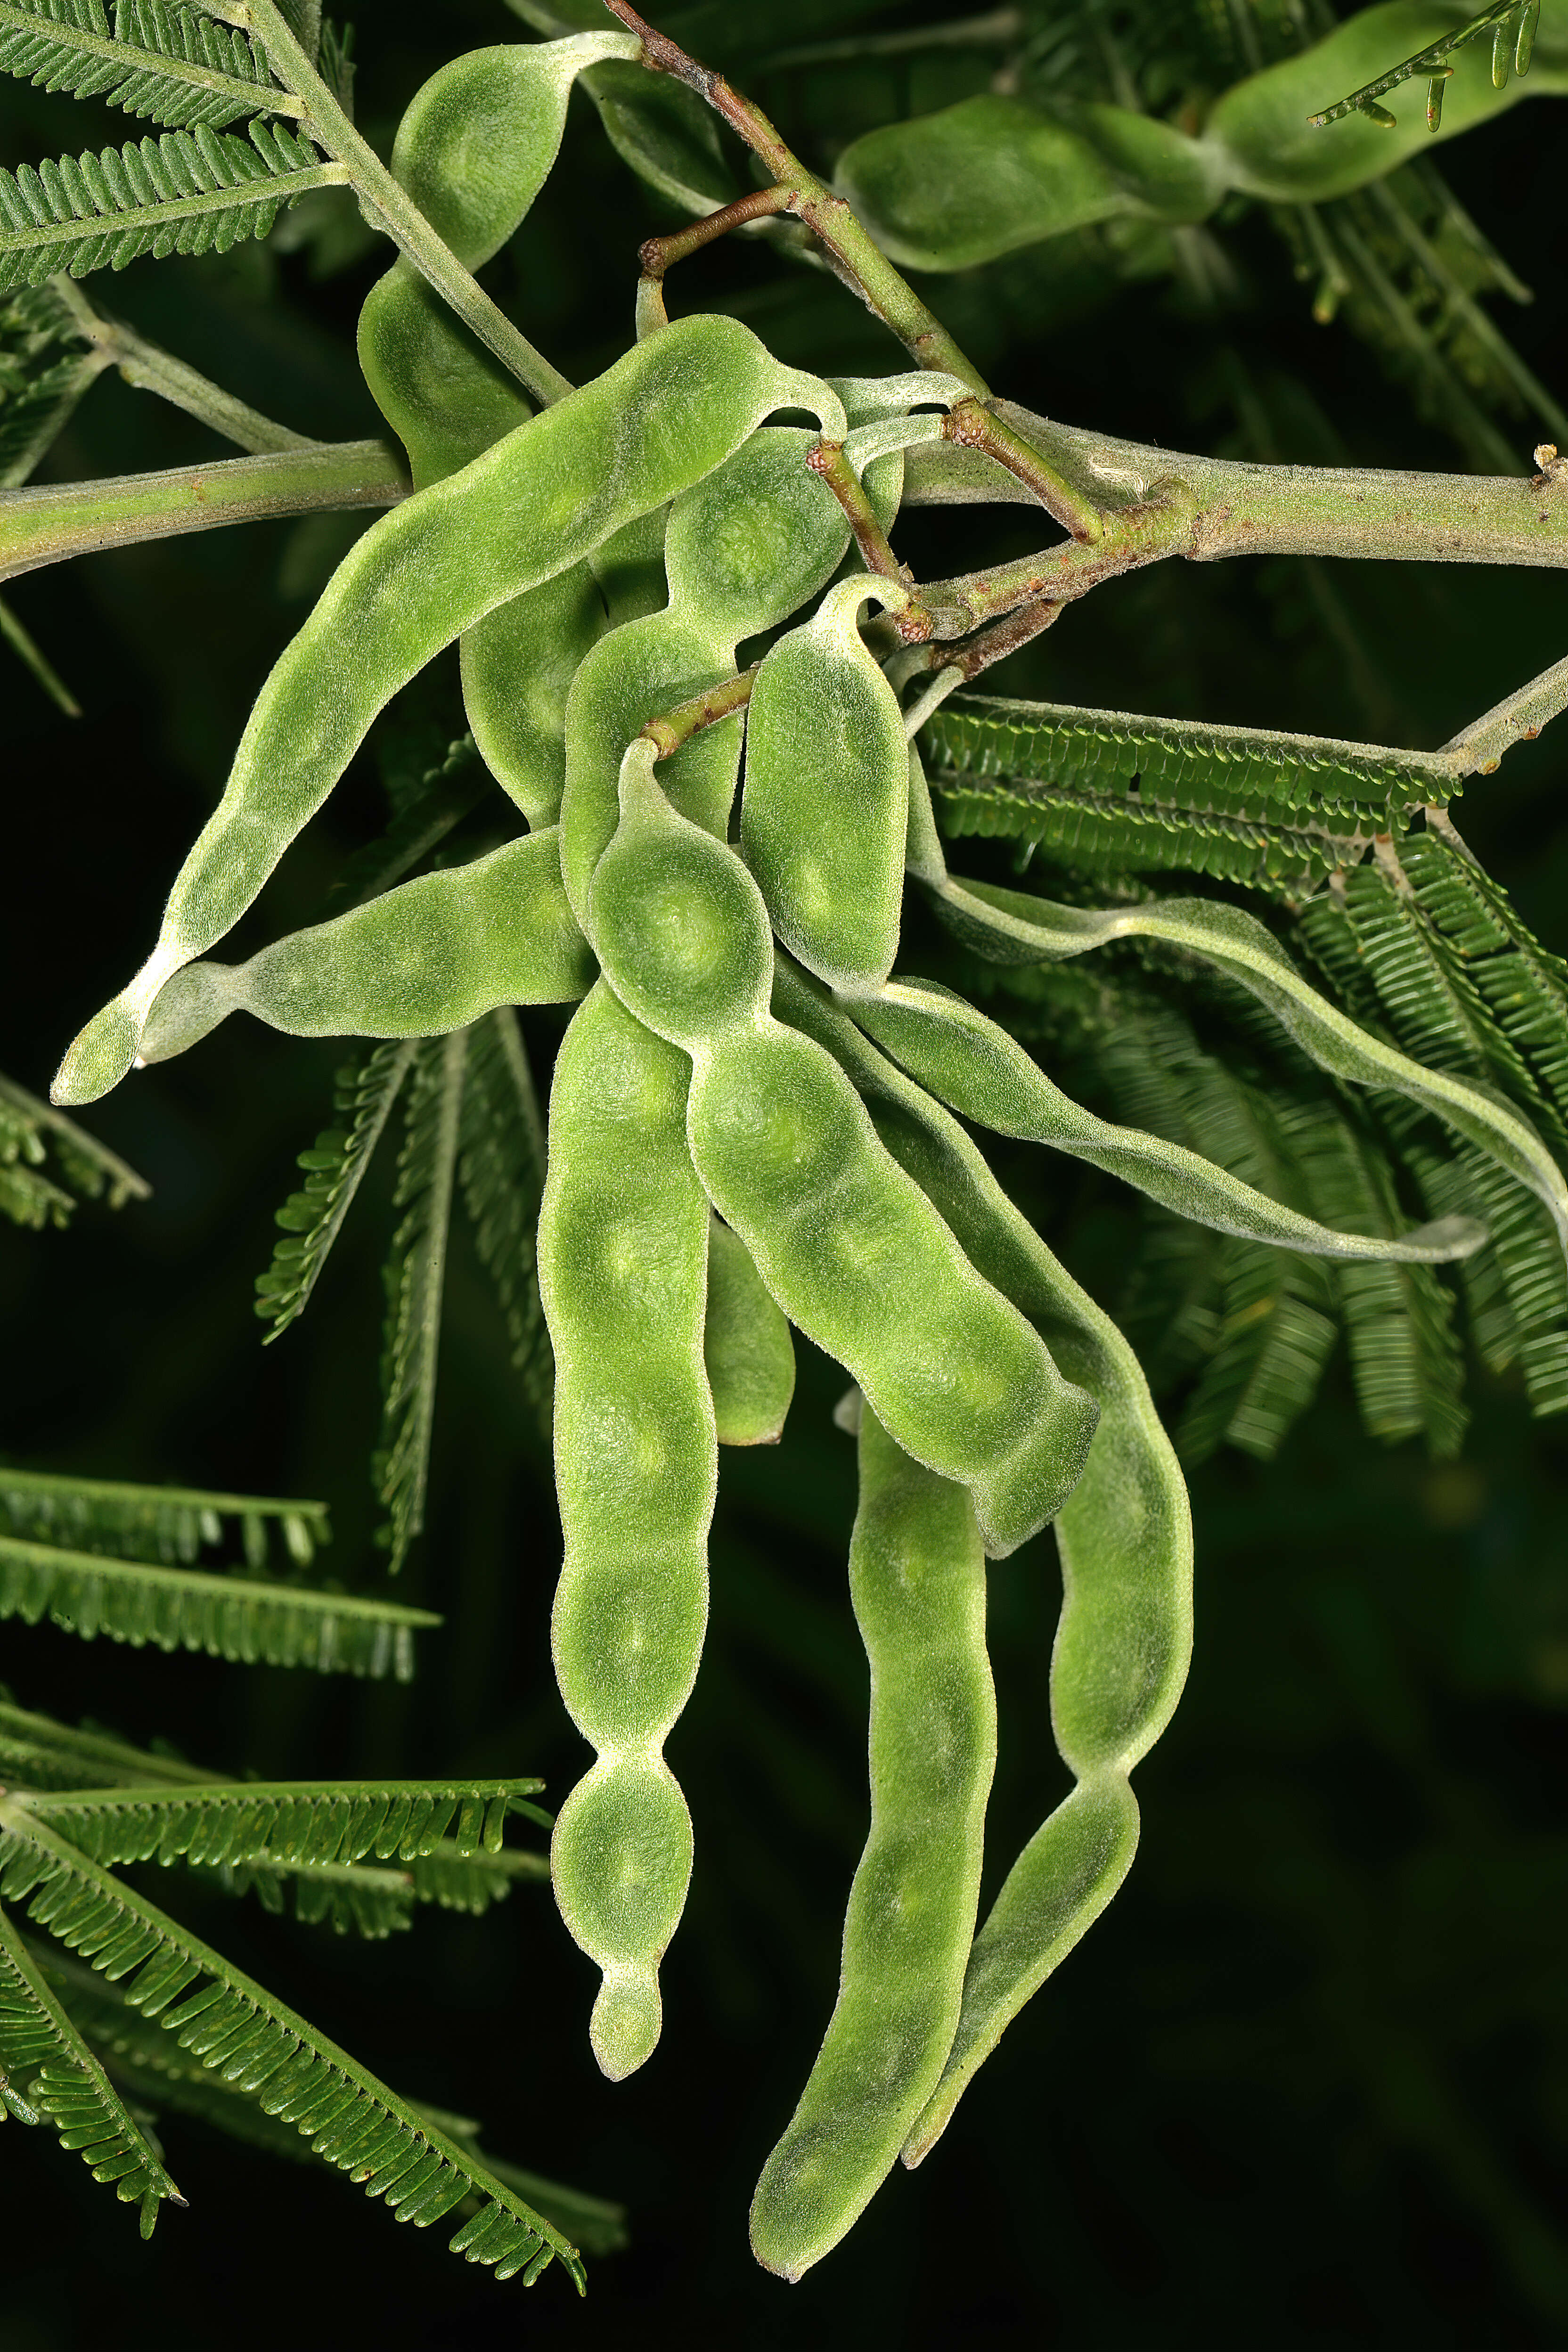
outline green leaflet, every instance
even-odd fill
[[[546,1136],[520,1025],[512,1008],[504,1005],[474,1024],[471,1032],[460,1135],[459,1178],[479,1254],[495,1286],[527,1398],[544,1443],[549,1443],[553,1393],[553,1360],[540,1297],[536,1262],[536,1228],[545,1174]]]
[[[65,425],[83,394],[104,368],[104,357],[95,350],[82,351],[70,316],[52,287],[18,288],[0,302],[0,489],[20,488]]]
[[[1417,410],[1452,434],[1473,465],[1487,471],[1512,472],[1521,441],[1543,432],[1568,443],[1568,414],[1531,373],[1477,298],[1498,291],[1526,301],[1530,294],[1496,255],[1431,164],[1416,159],[1363,190],[1321,205],[1273,206],[1273,219],[1295,257],[1297,276],[1317,281],[1315,318],[1340,317],[1375,352],[1391,376],[1412,386]],[[1524,430],[1505,434],[1498,420],[1516,421]]]
[[[129,1200],[150,1198],[151,1187],[120,1158],[77,1124],[0,1075],[0,1213],[18,1224],[40,1231],[47,1224],[65,1227],[79,1200],[107,1198],[108,1206],[117,1210]]]
[[[1521,77],[1529,71],[1542,0],[1494,0],[1460,25],[1309,118],[1313,128],[1326,128],[1358,111],[1381,124],[1393,120],[1377,101],[1413,77],[1431,79],[1428,119],[1432,132],[1439,129],[1442,81],[1452,71],[1451,59],[1463,48],[1489,32],[1492,36],[1492,81],[1500,91],[1507,86],[1510,61]]]
[[[1039,844],[1070,863],[1121,872],[1177,868],[1262,885],[1313,880],[1360,860],[1376,833],[1398,829],[1416,808],[1446,802],[1460,786],[1460,766],[1452,759],[1337,740],[974,695],[953,695],[933,713],[921,729],[931,789],[942,795],[947,832],[1009,836]]]
[[[507,2277],[521,2270],[530,2284],[558,2257],[582,2290],[583,2272],[575,2251],[551,2224],[453,2140],[274,1997],[60,1836],[19,1797],[0,1798],[0,1896],[28,1910],[34,1919],[110,1978],[132,1978],[125,1997],[144,2014],[153,2016],[205,2066],[222,2067],[232,2081],[310,2138],[313,2152],[346,2170],[405,2220],[424,2228],[473,2195],[484,2201],[451,2241],[452,2249]]]
[[[506,1897],[517,1880],[547,1880],[550,1865],[544,1853],[493,1845],[482,1835],[490,1805],[476,1839],[474,1808],[461,1806],[463,1783],[360,1785],[345,1818],[342,1793],[329,1784],[289,1783],[273,1804],[239,1816],[213,1799],[216,1790],[236,1800],[255,1790],[179,1759],[142,1751],[95,1729],[73,1728],[16,1707],[0,1696],[0,1780],[9,1788],[38,1794],[89,1790],[89,1807],[111,1788],[132,1790],[131,1817],[145,1822],[160,1794],[188,1796],[189,1810],[174,1807],[172,1842],[167,1815],[149,1859],[190,1862],[229,1894],[255,1893],[267,1909],[282,1910],[289,1895],[296,1916],[375,1937],[411,1925],[416,1906],[431,1904],[478,1916]],[[398,1840],[390,1868],[340,1857],[362,1836],[379,1841],[390,1817]],[[448,1821],[457,1808],[460,1834],[440,1834],[443,1811]],[[536,1783],[473,1784],[486,1799],[498,1787],[521,1789]],[[510,1809],[541,1819],[536,1809],[513,1800]],[[322,1860],[315,1854],[320,1845],[341,1858]]]
[[[298,113],[298,101],[271,83],[265,53],[245,35],[196,11],[158,0],[116,0],[112,30],[100,0],[0,0],[0,68],[51,91],[62,91],[172,127],[220,129],[244,114],[268,110]]]
[[[1068,964],[999,971],[976,965],[973,977],[1010,1032],[1124,1121],[1202,1152],[1258,1188],[1285,1198],[1330,1226],[1367,1234],[1395,1232],[1405,1215],[1399,1186],[1412,1178],[1384,1113],[1397,1098],[1359,1098],[1332,1088],[1244,997],[1215,1007],[1225,1025],[1199,1043],[1190,983],[1131,969]],[[1150,1209],[1119,1302],[1119,1316],[1157,1395],[1198,1377],[1177,1441],[1186,1460],[1220,1438],[1267,1453],[1310,1402],[1323,1355],[1299,1343],[1326,1313],[1343,1329],[1364,1425],[1384,1441],[1423,1433],[1435,1454],[1452,1454],[1463,1433],[1462,1360],[1452,1328],[1453,1298],[1434,1266],[1313,1261],[1231,1240]],[[1234,1395],[1235,1418],[1215,1414],[1210,1402],[1219,1389]],[[1524,1199],[1500,1174],[1497,1185],[1510,1201]],[[1237,1386],[1229,1358],[1244,1359],[1246,1375]],[[1466,1198],[1462,1187],[1442,1201],[1448,1210]],[[1480,1257],[1460,1265],[1469,1285]],[[1284,1340],[1284,1323],[1295,1325],[1294,1346]]]
[[[499,1853],[509,1810],[547,1825],[551,1818],[527,1801],[543,1786],[538,1779],[185,1784],[167,1790],[87,1790],[16,1795],[12,1801],[32,1819],[48,1824],[99,1864],[182,1860],[211,1867],[250,1862],[314,1867],[374,1858],[382,1863],[435,1854],[449,1833],[458,1854]]]
[[[95,1727],[70,1727],[16,1706],[0,1686],[0,1781],[9,1787],[41,1790],[206,1781],[214,1776],[171,1755],[153,1755],[134,1748]]]
[[[390,1671],[402,1682],[413,1676],[413,1633],[442,1622],[431,1613],[376,1599],[116,1559],[0,1537],[0,1618],[16,1616],[32,1624],[43,1617],[89,1640],[99,1634],[139,1647],[149,1641],[168,1652],[180,1647],[238,1662],[307,1666],[380,1678]]]
[[[1401,845],[1399,870],[1372,865],[1347,877],[1343,891],[1312,901],[1300,917],[1300,937],[1338,996],[1362,1024],[1384,1029],[1406,1052],[1519,1105],[1562,1151],[1568,1143],[1564,1073],[1568,1056],[1568,998],[1562,964],[1534,941],[1501,893],[1453,836],[1432,831]],[[1405,1104],[1384,1111],[1431,1205],[1441,1208],[1462,1197],[1488,1219],[1493,1246],[1464,1269],[1478,1346],[1495,1369],[1519,1360],[1536,1412],[1568,1410],[1568,1277],[1549,1209],[1520,1194],[1473,1138],[1454,1161],[1436,1154]]]
[[[121,1996],[89,1971],[61,1956],[51,1959],[48,1973],[73,2023],[90,2044],[105,2053],[126,2088],[158,2110],[187,2116],[294,2162],[310,2162],[310,2151],[293,2126],[268,2113],[242,2087],[189,2056],[156,2022],[145,2020]],[[411,2115],[435,2125],[496,2179],[518,2193],[589,2254],[613,2252],[626,2244],[624,2209],[502,2161],[479,2149],[479,2126],[471,2118],[450,2115],[421,2102],[405,2101]],[[456,2209],[459,2220],[470,2210],[465,2202]]]
[[[387,1310],[382,1367],[383,1418],[372,1474],[388,1517],[377,1535],[395,1574],[424,1523],[447,1248],[460,1136],[469,1031],[416,1044],[395,1205],[404,1210],[384,1272]]]
[[[244,238],[266,236],[282,208],[310,189],[347,184],[349,173],[341,163],[323,162],[310,144],[282,127],[252,121],[248,142],[198,122],[193,131],[177,130],[135,142],[0,173],[0,288],[37,283],[62,268],[77,278],[106,265],[120,269],[142,254],[223,252]]]
[[[309,1567],[318,1547],[331,1540],[326,1506],[318,1502],[100,1480],[66,1474],[17,1470],[0,1465],[0,1520],[14,1535],[131,1559],[192,1566],[204,1548],[220,1544],[237,1522],[247,1568],[255,1574],[266,1568],[274,1538],[280,1538],[287,1561],[297,1567]]]
[[[66,2147],[79,2153],[100,2182],[112,2183],[121,2202],[141,2204],[142,2238],[150,2237],[163,2200],[185,2204],[154,2149],[128,2112],[103,2069],[38,1971],[27,1949],[4,1913],[0,1911],[0,2118],[7,2109],[21,2122],[49,2121]]]
[[[345,1065],[337,1076],[333,1096],[338,1122],[317,1136],[310,1150],[297,1160],[307,1179],[303,1191],[290,1195],[275,1217],[286,1238],[277,1243],[268,1269],[257,1279],[256,1313],[274,1325],[267,1339],[276,1339],[303,1310],[354,1197],[417,1051],[417,1040],[392,1040],[376,1047],[362,1063]]]

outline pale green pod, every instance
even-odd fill
[[[142,1038],[142,1061],[158,1063],[185,1051],[231,1013],[240,1009],[292,1035],[433,1036],[463,1027],[500,1005],[576,1002],[594,983],[597,966],[571,913],[560,878],[557,835],[552,830],[525,836],[463,866],[444,869],[405,883],[337,918],[276,940],[240,966],[200,961],[175,972],[154,1001]]]
[[[526,215],[557,158],[572,84],[579,72],[601,59],[636,51],[630,37],[607,31],[538,45],[511,44],[476,50],[449,61],[419,89],[405,112],[393,147],[391,171],[468,269],[476,271],[509,240]],[[360,362],[374,398],[407,448],[416,488],[461,467],[532,412],[501,364],[478,343],[410,262],[400,257],[372,289],[361,312],[358,338]]]
[[[909,753],[902,714],[893,690],[859,635],[857,616],[868,597],[899,610],[909,598],[898,584],[861,576],[830,589],[812,620],[775,641],[761,666],[748,709],[741,843],[779,940],[818,976],[843,987],[874,987],[889,977],[898,949],[909,810]]]
[[[572,683],[564,720],[565,782],[561,814],[563,875],[578,922],[587,928],[593,874],[619,821],[618,776],[626,750],[649,720],[720,682],[733,666],[707,632],[664,610],[632,620],[602,637],[581,662]],[[664,763],[669,795],[684,814],[707,831],[725,833],[741,759],[742,720],[732,716],[697,732]]]
[[[1107,104],[1063,104],[1045,114],[1019,99],[984,94],[942,110],[870,131],[852,142],[839,157],[834,183],[891,258],[902,267],[942,272],[971,268],[1041,239],[1122,216],[1182,224],[1204,219],[1216,207],[1227,186],[1224,158],[1159,119]]]
[[[928,2103],[912,2123],[902,2154],[907,2167],[917,2167],[940,2137],[974,2073],[994,2049],[1004,2030],[1094,1923],[1120,1889],[1135,1857],[1140,1826],[1138,1801],[1126,1777],[1112,1773],[1079,1784],[1043,1822],[1014,1864],[971,1949],[958,2024],[942,2075]]]
[[[626,748],[645,724],[733,673],[739,644],[786,618],[829,577],[848,545],[849,529],[836,499],[805,462],[814,436],[800,427],[767,426],[669,509],[663,552],[668,604],[611,633],[583,662],[566,712],[567,794],[562,804],[565,883],[581,921],[586,923],[591,877],[619,821],[618,778]],[[664,764],[663,787],[683,815],[721,837],[728,828],[742,738],[740,719],[730,719],[699,732]]]
[[[924,1465],[969,1486],[987,1550],[1003,1557],[1054,1517],[1079,1476],[1097,1418],[1090,1400],[1066,1382],[1023,1317],[978,1276],[930,1202],[883,1151],[858,1096],[826,1052],[773,1022],[766,1010],[773,960],[766,911],[753,879],[732,851],[677,814],[653,781],[654,746],[644,738],[629,749],[622,772],[623,825],[595,875],[589,928],[609,983],[641,1020],[693,1055],[688,1131],[693,1160],[714,1206],[742,1238],[767,1287],[793,1323],[848,1369],[897,1443]]]
[[[897,981],[875,993],[849,997],[847,1006],[858,1023],[927,1090],[962,1116],[998,1132],[1060,1150],[1117,1176],[1181,1216],[1239,1237],[1332,1259],[1441,1264],[1473,1254],[1487,1240],[1487,1228],[1474,1219],[1447,1216],[1394,1237],[1342,1233],[1266,1196],[1224,1168],[1165,1139],[1104,1121],[1074,1102],[1049,1080],[1021,1045],[975,1007],[933,982]]]
[[[714,1218],[710,1234],[704,1354],[720,1444],[740,1447],[779,1442],[795,1390],[795,1361],[789,1323],[766,1290],[742,1242],[722,1221]]]
[[[603,542],[593,557],[593,568],[605,607],[608,625],[613,628],[663,608],[668,597],[664,562],[664,543],[667,516],[662,509],[639,519]]]
[[[781,366],[740,322],[710,314],[681,320],[623,355],[605,374],[532,418],[459,472],[417,494],[380,520],[356,542],[268,678],[242,738],[222,801],[174,881],[156,950],[132,981],[75,1039],[55,1080],[59,1102],[80,1103],[105,1094],[132,1066],[149,1005],[172,973],[216,943],[252,902],[289,844],[320,806],[382,708],[433,656],[506,600],[566,571],[626,523],[657,509],[723,462],[773,408],[793,402],[818,406],[831,425],[843,416],[836,398],[818,381]]]
[[[1110,1318],[1074,1282],[1014,1205],[958,1121],[870,1044],[804,973],[781,959],[773,999],[778,1012],[833,1053],[871,1106],[882,1142],[937,1207],[976,1267],[1028,1315],[1067,1374],[1096,1398],[1101,1417],[1083,1475],[1055,1522],[1064,1599],[1051,1666],[1051,1714],[1058,1747],[1082,1784],[1050,1817],[1014,1865],[975,1946],[958,2032],[940,2084],[909,2136],[904,2159],[917,2163],[941,2134],[967,2083],[1011,2021],[1114,1894],[1132,1856],[1138,1816],[1126,1777],[1170,1721],[1184,1682],[1192,1648],[1192,1521],[1184,1479],[1134,1351]]]
[[[525,216],[557,156],[574,77],[600,59],[627,54],[628,36],[600,33],[547,44],[495,47],[460,57],[443,68],[414,97],[393,147],[393,170],[466,267],[476,270],[509,239]],[[563,731],[566,695],[575,666],[605,625],[604,608],[590,563],[584,562],[486,614],[460,640],[463,693],[469,727],[493,775],[535,828],[556,821],[564,778]],[[357,334],[362,368],[379,405],[408,449],[416,485],[422,488],[467,464],[532,413],[510,375],[474,339],[411,264],[400,258],[366,297]]]
[[[995,1701],[985,1646],[985,1559],[966,1493],[909,1460],[865,1410],[858,1433],[860,1492],[849,1556],[850,1593],[870,1665],[870,1830],[847,1906],[839,1993],[820,2052],[790,2125],[764,2165],[750,2213],[752,2249],[764,2266],[794,2281],[840,2241],[894,2165],[908,2131],[938,2082],[956,2030],[978,1899],[984,1815],[995,1759]]]
[[[1218,901],[1177,898],[1104,909],[1070,907],[984,884],[950,877],[932,892],[937,911],[965,942],[995,961],[1026,963],[1068,959],[1120,940],[1142,937],[1161,940],[1228,975],[1261,1003],[1310,1059],[1341,1081],[1397,1093],[1432,1113],[1484,1153],[1544,1203],[1568,1254],[1568,1182],[1539,1133],[1515,1107],[1467,1079],[1421,1065],[1364,1029],[1307,982],[1277,940],[1254,915]]]
[[[565,710],[575,671],[607,624],[593,565],[586,561],[496,609],[463,635],[460,644],[460,672],[466,716],[477,746],[491,774],[535,829],[553,826],[558,822],[565,781]]]
[[[661,1748],[694,1683],[707,1615],[707,1538],[716,1487],[718,1446],[702,1349],[710,1213],[684,1144],[687,1059],[638,1024],[601,983],[574,1015],[557,1060],[551,1097],[548,1169],[538,1234],[538,1276],[556,1363],[554,1447],[565,1556],[552,1615],[552,1651],[562,1698],[598,1759],[557,1816],[551,1857],[557,1899],[570,1932],[605,1973],[590,2032],[600,2067],[617,2080],[646,2061],[660,2032],[658,1968],[683,1906],[692,1859],[689,1818]]]

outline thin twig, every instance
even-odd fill
[[[834,268],[913,354],[921,366],[953,373],[984,396],[985,382],[945,329],[873,242],[845,200],[835,195],[795,155],[766,116],[721,76],[691,58],[679,45],[651,26],[626,0],[605,0],[605,6],[642,41],[645,65],[694,89],[761,158],[774,189],[788,187],[795,198],[788,207],[812,229]]]
[[[761,663],[708,689],[668,713],[652,719],[640,730],[640,735],[655,743],[657,759],[668,758],[695,734],[743,709],[749,701]]]
[[[1105,526],[1100,509],[1079,493],[1047,461],[1039,452],[975,398],[957,402],[942,425],[942,438],[984,451],[1031,490],[1049,513],[1081,543],[1091,544],[1101,539]]]
[[[868,571],[912,585],[912,574],[900,563],[879,521],[862,483],[846,456],[843,443],[824,438],[815,444],[805,457],[808,467],[821,478],[844,510]]]

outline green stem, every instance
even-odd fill
[[[278,77],[304,101],[302,131],[345,168],[361,202],[462,321],[540,403],[550,404],[574,387],[516,328],[458,261],[353,125],[292,33],[275,0],[248,0],[245,8],[224,12],[226,22],[247,21],[254,28]]]
[[[1027,488],[1052,516],[1081,543],[1094,543],[1102,536],[1104,526],[1099,504],[1079,495],[1026,439],[974,398],[957,402],[942,426],[942,437],[963,446],[982,449]]]
[[[315,446],[308,436],[300,435],[253,409],[140,334],[131,326],[100,313],[70,278],[60,273],[49,283],[72,317],[79,335],[94,347],[105,367],[114,366],[129,384],[155,394],[205,423],[237,446],[257,455]]]
[[[1535,740],[1547,723],[1568,708],[1568,658],[1554,665],[1462,730],[1443,749],[1443,756],[1456,760],[1460,774],[1494,772],[1504,752],[1516,741]]]
[[[625,0],[604,0],[612,13],[643,41],[646,65],[693,88],[760,157],[775,188],[792,189],[795,200],[787,206],[815,232],[836,270],[925,367],[954,374],[983,396],[988,392],[984,378],[944,328],[875,244],[846,202],[834,194],[793,152],[766,116],[718,74],[698,64],[672,40],[657,31]]]
[[[805,457],[808,467],[821,478],[839,503],[848,521],[868,571],[911,585],[911,574],[901,565],[878,520],[861,481],[848,459],[843,443],[824,438],[815,444]]]
[[[0,492],[0,581],[84,553],[245,520],[323,510],[391,505],[403,498],[407,488],[400,459],[381,441],[364,440],[337,444],[309,444],[304,448],[121,478]]]
[[[1186,550],[1194,521],[1190,487],[1179,480],[1165,477],[1152,486],[1150,498],[1106,518],[1102,538],[1092,543],[1072,541],[1037,551],[1010,563],[922,586],[921,600],[931,618],[930,635],[940,644],[967,635],[975,628],[1026,606],[1047,604],[1056,610],[1114,577]],[[1026,636],[1048,624],[1041,620],[1025,632]]]
[[[639,732],[656,745],[656,760],[670,756],[694,734],[743,709],[749,701],[760,665],[755,665],[647,723]]]
[[[1107,540],[1116,520],[1174,477],[1191,500],[1190,534],[1179,551],[1200,562],[1261,553],[1563,568],[1568,565],[1568,481],[1546,475],[1462,476],[1360,468],[1319,468],[1216,459],[1131,442],[1089,429],[1062,425],[1008,402],[998,402],[997,411],[1076,490],[1109,509]],[[985,454],[942,442],[911,446],[906,460],[905,504],[1033,503],[1030,494]]]
[[[33,676],[42,690],[68,718],[80,718],[82,709],[10,606],[0,599],[0,641],[5,641]]]

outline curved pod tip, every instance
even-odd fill
[[[137,1057],[142,1024],[122,996],[111,1001],[84,1026],[67,1051],[50,1087],[50,1100],[57,1107],[72,1108],[92,1103],[110,1092],[131,1070]]]

